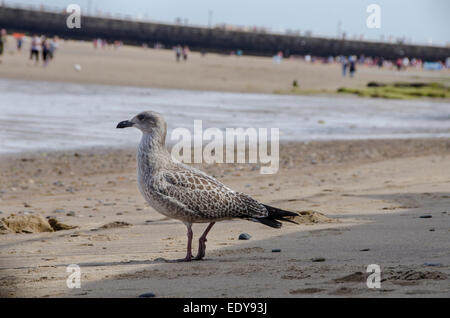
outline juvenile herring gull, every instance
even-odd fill
[[[193,236],[192,223],[210,223],[200,238],[198,252],[195,259],[200,260],[205,256],[206,244],[206,236],[216,222],[228,219],[239,218],[258,222],[274,228],[281,228],[281,223],[276,220],[290,221],[282,217],[298,215],[295,213],[286,211],[260,203],[244,193],[234,191],[212,177],[199,170],[181,163],[174,161],[165,146],[167,127],[166,123],[161,114],[147,110],[137,115],[130,120],[123,121],[118,124],[117,128],[135,127],[142,131],[142,137],[137,150],[137,178],[139,190],[147,202],[158,212],[170,218],[177,219],[184,223],[187,227],[187,253],[185,258],[179,261],[192,261],[191,249]]]

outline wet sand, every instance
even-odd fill
[[[75,41],[61,42],[54,60],[45,68],[28,60],[30,40],[25,43],[20,54],[13,50],[14,41],[10,36],[0,67],[0,77],[8,79],[42,80],[46,81],[105,84],[127,86],[240,92],[269,93],[289,90],[296,79],[301,90],[321,90],[334,91],[340,87],[363,87],[370,81],[386,82],[403,81],[449,81],[450,71],[433,72],[414,69],[400,72],[393,70],[362,66],[358,68],[355,78],[342,78],[339,64],[312,64],[293,59],[285,59],[281,65],[273,64],[271,57],[235,56],[215,54],[210,53],[203,57],[198,52],[192,52],[187,62],[176,63],[174,53],[170,50],[145,49],[141,47],[124,46],[116,50],[111,47],[106,49],[94,49],[92,43]],[[81,65],[81,71],[75,71],[74,64]]]
[[[85,297],[104,296],[135,297],[146,292],[153,292],[159,297],[298,297],[313,296],[380,297],[449,296],[448,235],[450,207],[450,139],[416,139],[411,140],[336,141],[282,144],[280,151],[280,172],[275,175],[261,175],[255,165],[203,165],[203,169],[233,188],[251,195],[262,202],[295,211],[314,210],[338,221],[330,223],[286,225],[278,231],[249,221],[228,221],[217,224],[208,236],[206,260],[179,264],[166,263],[161,259],[172,259],[184,256],[186,239],[185,226],[179,222],[166,219],[147,206],[136,188],[134,149],[102,149],[0,156],[0,217],[16,214],[40,214],[46,217],[53,216],[65,224],[76,225],[77,229],[46,233],[0,235],[0,288],[2,296],[11,297]],[[379,264],[382,271],[381,289],[367,289],[365,268],[370,264]],[[67,264],[78,264],[81,268],[81,289],[67,289]],[[239,233],[252,234],[250,241],[238,241]],[[205,225],[194,225],[194,234],[197,239]],[[127,222],[129,226],[102,226],[116,221]],[[280,253],[272,253],[272,249],[281,249]]]
[[[321,96],[288,96],[284,95],[219,92],[127,87],[87,84],[60,83],[39,81],[5,80],[0,79],[0,154],[28,151],[73,149],[93,147],[121,147],[135,144],[141,134],[135,129],[123,131],[115,129],[116,123],[142,111],[150,110],[162,113],[168,125],[167,144],[173,144],[179,141],[179,136],[173,132],[178,128],[186,128],[194,135],[194,122],[201,120],[200,129],[204,134],[209,127],[218,128],[225,134],[226,128],[266,128],[270,137],[270,128],[278,128],[281,141],[383,139],[450,137],[450,103],[443,100],[437,101],[421,100],[407,101]]]

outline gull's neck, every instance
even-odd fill
[[[156,133],[152,134],[146,133],[144,132],[138,147],[137,155],[138,157],[138,164],[146,166],[148,168],[155,168],[160,165],[164,163],[168,163],[167,159],[171,160],[170,155],[165,146],[165,136],[160,136],[162,135]]]

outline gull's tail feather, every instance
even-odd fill
[[[283,221],[290,222],[295,224],[299,224],[294,221],[284,218],[287,217],[291,217],[298,216],[298,214],[293,212],[287,211],[270,206],[266,205],[263,206],[268,210],[268,215],[267,217],[259,218],[253,218],[252,221],[256,221],[268,226],[275,228],[281,228],[282,224],[282,223],[278,221]]]

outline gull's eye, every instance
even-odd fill
[[[145,116],[141,114],[142,115],[138,115],[137,117],[139,121],[140,121],[144,120]]]

